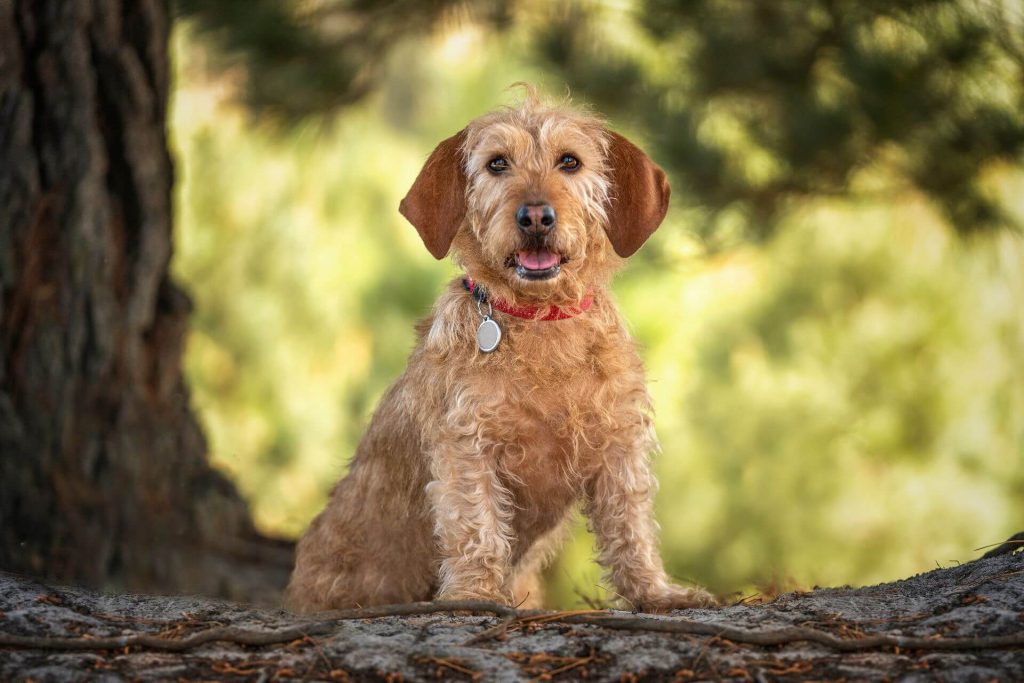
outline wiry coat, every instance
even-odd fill
[[[599,558],[618,594],[637,608],[657,610],[712,604],[710,594],[670,583],[658,555],[652,503],[655,488],[648,457],[656,448],[641,361],[606,288],[613,270],[651,234],[664,217],[669,193],[663,172],[632,144],[606,129],[598,119],[566,109],[542,105],[532,93],[523,105],[480,118],[436,148],[400,208],[438,259],[453,247],[457,260],[493,301],[536,308],[538,319],[553,305],[571,311],[589,294],[594,306],[566,320],[528,320],[494,311],[504,336],[494,353],[482,353],[477,344],[478,304],[457,279],[451,283],[418,329],[418,341],[403,375],[385,394],[345,478],[337,484],[326,507],[301,540],[286,601],[300,611],[445,598],[540,603],[538,573],[556,549],[575,502],[580,499],[598,542]],[[518,208],[532,203],[552,206],[559,220],[538,249],[561,256],[557,275],[539,281],[522,278],[514,266],[525,239],[514,219]],[[510,165],[499,174],[487,171],[490,160],[501,157]],[[570,170],[558,160],[571,153],[582,167]]]

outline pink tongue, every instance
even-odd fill
[[[560,255],[544,250],[534,252],[522,251],[518,252],[518,259],[520,264],[525,268],[532,270],[545,270],[558,264],[560,261]]]

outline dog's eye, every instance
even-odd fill
[[[569,172],[575,172],[581,167],[581,163],[578,158],[570,154],[564,154],[559,161],[559,168],[564,171]]]
[[[495,174],[501,173],[509,169],[510,167],[509,161],[504,157],[497,157],[488,162],[487,166],[489,171]]]

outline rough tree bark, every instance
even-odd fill
[[[204,439],[191,411],[180,364],[190,300],[170,279],[172,166],[165,135],[168,88],[168,8],[163,0],[0,0],[0,567],[77,584],[165,592],[195,591],[263,602],[274,601],[290,564],[290,546],[260,537],[252,527],[246,506],[230,483],[207,464]]]
[[[79,589],[56,589],[0,572],[0,678],[39,681],[94,680],[352,680],[593,681],[1024,681],[1024,552],[937,570],[903,581],[859,589],[841,588],[786,594],[767,604],[738,604],[718,610],[687,610],[666,617],[597,610],[580,613],[518,612],[496,605],[468,604],[478,615],[452,614],[454,606],[425,603],[301,617],[211,600],[98,595]]]

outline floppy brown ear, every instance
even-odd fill
[[[666,215],[671,192],[664,171],[658,166],[641,150],[619,134],[608,131],[610,141],[609,158],[612,186],[606,233],[616,253],[623,257],[632,256],[658,227]]]
[[[466,213],[466,188],[467,182],[463,166],[462,148],[466,135],[464,130],[441,142],[431,154],[406,196],[400,203],[399,211],[416,228],[429,252],[438,260],[445,256]]]

